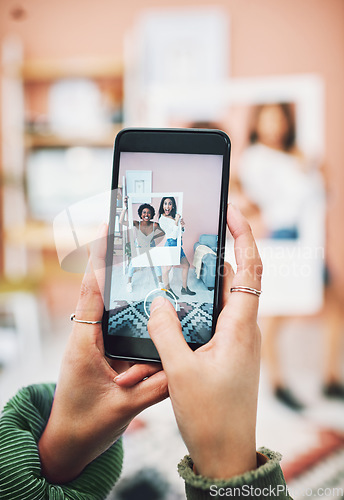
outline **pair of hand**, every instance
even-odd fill
[[[138,364],[131,366],[123,362],[108,362],[105,358],[100,325],[75,324],[64,356],[51,415],[39,444],[43,472],[50,481],[61,483],[75,478],[88,463],[104,451],[120,436],[132,419],[143,409],[165,398],[169,393],[180,431],[199,474],[215,478],[227,478],[256,468],[255,431],[260,355],[260,335],[257,325],[258,297],[244,293],[229,293],[230,286],[248,286],[259,289],[262,269],[258,252],[248,223],[237,209],[229,205],[228,226],[235,240],[237,271],[236,275],[228,264],[224,266],[224,286],[223,309],[218,319],[215,335],[209,343],[194,352],[186,345],[175,310],[167,300],[160,298],[153,302],[148,327],[149,333],[159,352],[162,361],[163,372],[157,366]],[[98,241],[91,254],[90,269],[85,276],[76,313],[77,319],[98,320],[102,317],[103,303],[101,292],[104,281],[105,246]],[[105,228],[102,237],[106,239]]]

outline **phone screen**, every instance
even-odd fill
[[[215,284],[218,259],[218,240],[221,205],[221,196],[224,158],[222,154],[208,154],[120,151],[119,156],[117,202],[111,213],[113,232],[113,252],[111,274],[108,285],[109,291],[107,333],[109,337],[117,337],[125,344],[125,338],[146,340],[150,338],[147,329],[151,303],[158,296],[166,297],[176,310],[185,340],[195,348],[209,341],[213,333]]]

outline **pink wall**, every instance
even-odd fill
[[[218,212],[220,200],[220,191],[222,158],[213,156],[194,155],[190,156],[178,155],[169,155],[166,161],[166,155],[146,154],[137,153],[133,155],[126,153],[121,165],[120,178],[125,170],[152,170],[152,192],[162,192],[166,193],[183,192],[183,211],[182,215],[185,222],[185,232],[183,236],[183,247],[191,266],[193,261],[193,245],[198,241],[201,234],[217,234],[218,228]],[[158,221],[159,199],[152,203],[156,211],[155,221]],[[133,217],[138,221],[137,212],[138,205],[134,205]]]
[[[230,65],[232,77],[305,73],[317,73],[323,76],[326,88],[326,135],[325,139],[326,147],[325,168],[329,183],[328,246],[327,252],[334,281],[344,297],[344,268],[342,264],[344,252],[344,233],[341,219],[344,212],[344,188],[343,143],[342,139],[344,99],[344,2],[340,0],[258,0],[217,0],[216,5],[222,6],[229,15],[231,31]],[[29,58],[62,58],[88,55],[122,57],[124,35],[144,8],[157,7],[185,6],[185,0],[128,0],[124,2],[109,0],[98,2],[91,0],[62,0],[58,1],[29,0],[19,3],[15,0],[1,0],[0,23],[0,38],[16,32],[23,39],[25,46],[25,56]],[[209,0],[188,0],[187,6],[212,5]],[[23,16],[17,20],[10,14],[20,3],[24,12]]]

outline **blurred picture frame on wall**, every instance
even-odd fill
[[[151,203],[151,198],[150,194],[152,190],[152,170],[127,170],[125,175],[126,189],[126,193],[133,193],[137,196],[136,201],[138,203]]]
[[[139,79],[144,86],[155,84],[185,83],[216,82],[224,80],[229,74],[229,51],[228,47],[229,35],[229,29],[227,18],[220,7],[202,7],[197,7],[161,9],[151,9],[145,10],[138,20],[135,30],[135,35],[140,40],[138,57],[139,63]]]
[[[179,8],[145,9],[138,18],[126,37],[124,54],[125,66],[124,85],[125,89],[124,102],[124,117],[126,126],[158,126],[157,122],[149,121],[146,116],[150,114],[151,101],[154,95],[154,88],[159,93],[160,88],[176,86],[183,92],[185,85],[192,87],[196,92],[199,85],[216,85],[227,80],[230,74],[230,24],[227,12],[219,6],[192,6]]]

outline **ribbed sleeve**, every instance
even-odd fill
[[[189,456],[185,456],[178,466],[178,472],[185,482],[185,487],[186,495],[188,500],[207,500],[219,498],[245,498],[253,500],[272,498],[276,497],[282,500],[291,500],[287,488],[280,465],[281,455],[262,447],[259,451],[265,455],[269,460],[263,465],[252,471],[246,472],[245,474],[226,479],[213,479],[201,476],[194,473],[192,460]]]
[[[54,384],[41,384],[27,387],[20,390],[5,406],[0,417],[0,496],[1,500],[39,500],[43,499],[58,500],[98,500],[106,498],[119,476],[122,468],[123,455],[122,442],[118,441],[104,453],[85,468],[81,475],[73,481],[60,486],[50,484],[45,478],[41,476],[40,461],[37,444],[49,418],[55,388]]]

